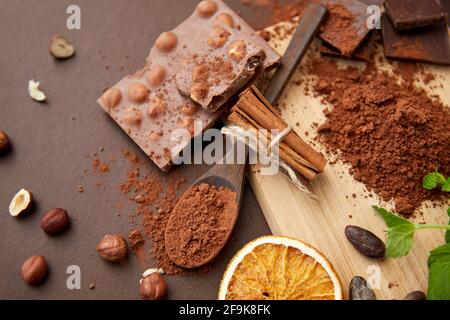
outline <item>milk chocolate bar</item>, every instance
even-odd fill
[[[175,64],[179,66],[175,79],[177,87],[181,94],[189,97],[203,108],[211,112],[215,112],[234,95],[258,76],[264,71],[274,67],[278,64],[280,57],[251,27],[220,0],[210,0],[201,2],[194,13],[184,22],[172,32],[176,40],[175,47],[167,53],[156,46],[151,50],[148,60],[163,65]]]
[[[385,6],[386,12],[396,29],[404,30],[438,24],[447,18],[446,12],[438,0],[385,0]]]
[[[435,25],[405,31],[397,30],[389,18],[385,15],[382,16],[382,31],[384,46],[385,56],[389,58],[409,60],[433,63],[437,64],[450,65],[450,43],[448,33],[447,25],[445,21]]]
[[[222,109],[215,113],[207,111],[191,98],[191,91],[197,92],[197,85],[206,79],[210,87],[207,91],[207,96],[223,105],[228,98],[265,70],[275,66],[279,60],[279,55],[269,47],[267,43],[248,27],[235,13],[219,0],[208,0],[200,3],[192,16],[171,32],[164,32],[157,40],[147,60],[146,66],[134,74],[124,78],[114,86],[106,91],[98,101],[101,106],[150,158],[162,171],[168,171],[173,164],[173,160],[189,145],[191,139],[213,125],[221,115]],[[219,55],[208,43],[210,36],[206,29],[214,30],[214,24],[228,31],[235,41],[240,41],[238,50],[224,51]],[[218,67],[232,69],[234,75],[216,82],[223,70],[216,74],[209,69],[210,65],[216,63]],[[243,59],[249,58],[245,63],[234,60],[233,55],[245,52]],[[234,48],[230,38],[223,44],[228,48]],[[185,74],[188,68],[192,74],[192,79]],[[202,69],[206,63],[209,68]],[[199,34],[204,38],[201,43]],[[221,98],[214,99],[214,94]],[[196,36],[200,39],[192,41]]]

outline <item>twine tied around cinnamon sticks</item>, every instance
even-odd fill
[[[222,133],[233,137],[248,145],[252,150],[256,151],[260,144],[257,138],[249,139],[247,134],[245,134],[245,130],[255,130],[264,136],[266,141],[270,141],[269,150],[273,161],[278,163],[281,168],[286,172],[292,182],[302,191],[312,196],[311,192],[305,187],[310,183],[321,173],[323,173],[327,162],[323,155],[312,148],[283,121],[276,110],[253,85],[241,94],[228,119],[232,125],[226,127],[222,129]],[[279,135],[274,136],[270,134],[271,130],[277,130],[281,131]],[[279,144],[279,151],[273,154],[272,147]]]

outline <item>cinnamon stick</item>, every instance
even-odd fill
[[[261,129],[266,129],[268,133],[265,138],[270,142],[274,138],[270,133],[271,130],[276,129],[280,131],[285,130],[288,126],[279,116],[274,108],[253,85],[241,94],[239,100],[232,109],[232,113],[229,117],[229,121],[247,130],[254,129],[262,133]],[[284,137],[280,143],[280,158],[289,165],[303,177],[310,181],[314,180],[317,175],[323,172],[327,162],[323,155],[315,150],[310,146],[299,136],[292,131]]]

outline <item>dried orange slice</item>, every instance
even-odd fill
[[[235,256],[229,264],[223,276],[219,291],[219,300],[342,300],[342,288],[338,277],[329,261],[318,251],[312,247],[300,241],[286,237],[267,236],[259,238],[245,245]]]

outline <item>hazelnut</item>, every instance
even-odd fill
[[[226,13],[222,13],[218,15],[217,16],[214,21],[214,26],[219,27],[224,24],[231,28],[235,27],[234,26],[234,20],[232,16],[230,14]]]
[[[228,56],[236,61],[240,61],[247,55],[246,44],[243,40],[238,40],[234,42],[228,47]]]
[[[149,105],[148,110],[148,115],[153,118],[164,112],[166,108],[166,104],[163,99],[162,99],[159,97],[155,97],[151,102]]]
[[[145,102],[148,97],[149,93],[149,89],[144,85],[140,83],[136,82],[129,84],[128,93],[128,95],[131,100],[136,103],[141,103]]]
[[[167,286],[166,282],[163,277],[159,272],[154,272],[142,279],[140,286],[140,293],[143,300],[161,300],[165,298],[167,293]]]
[[[167,53],[171,51],[176,47],[178,40],[177,41],[177,36],[172,32],[163,32],[158,38],[156,41],[156,47],[163,52]]]
[[[24,262],[22,266],[20,271],[23,281],[30,285],[36,285],[40,283],[44,278],[48,271],[48,267],[44,257],[42,256],[31,256]]]
[[[163,133],[161,132],[154,132],[150,134],[150,138],[152,141],[156,141],[160,139],[163,135]]]
[[[215,27],[210,34],[208,38],[208,43],[211,47],[215,48],[219,48],[224,46],[224,45],[228,40],[230,33],[224,29],[220,27]]]
[[[118,235],[105,235],[101,241],[97,245],[96,249],[99,255],[104,259],[111,262],[117,262],[123,260],[127,254],[127,245],[126,241],[122,236]]]
[[[55,208],[48,211],[44,214],[41,220],[41,227],[43,231],[50,235],[55,235],[65,231],[68,227],[70,223],[69,217],[67,211],[63,209],[59,208]]]
[[[102,98],[104,105],[110,109],[114,108],[120,103],[122,96],[121,91],[117,88],[110,88],[103,94]]]
[[[60,35],[56,35],[52,37],[49,50],[53,57],[59,59],[67,59],[73,56],[75,52],[74,46],[66,39]]]
[[[152,67],[152,68],[149,72],[147,78],[147,80],[150,86],[155,87],[160,86],[164,80],[167,74],[166,69],[160,65],[156,65]]]
[[[140,126],[140,125],[142,122],[142,116],[140,111],[132,107],[131,107],[126,110],[123,118],[124,123],[129,126]]]
[[[9,211],[10,215],[14,217],[18,217],[23,215],[27,213],[31,210],[33,202],[33,197],[32,193],[28,190],[23,188],[17,192],[11,201],[9,207]]]
[[[10,143],[8,135],[4,132],[5,131],[0,130],[0,155],[5,153],[9,151],[10,147]]]
[[[205,0],[203,1],[202,1],[198,4],[197,9],[198,14],[202,17],[209,17],[213,15],[217,10],[218,6],[217,5],[214,1],[210,0]]]
[[[195,82],[191,87],[191,97],[195,102],[199,102],[206,98],[208,96],[210,87],[206,86],[203,83],[199,82]]]
[[[182,107],[181,112],[183,114],[187,116],[191,116],[194,115],[197,111],[197,107],[194,105],[189,103],[189,104],[186,105]]]

